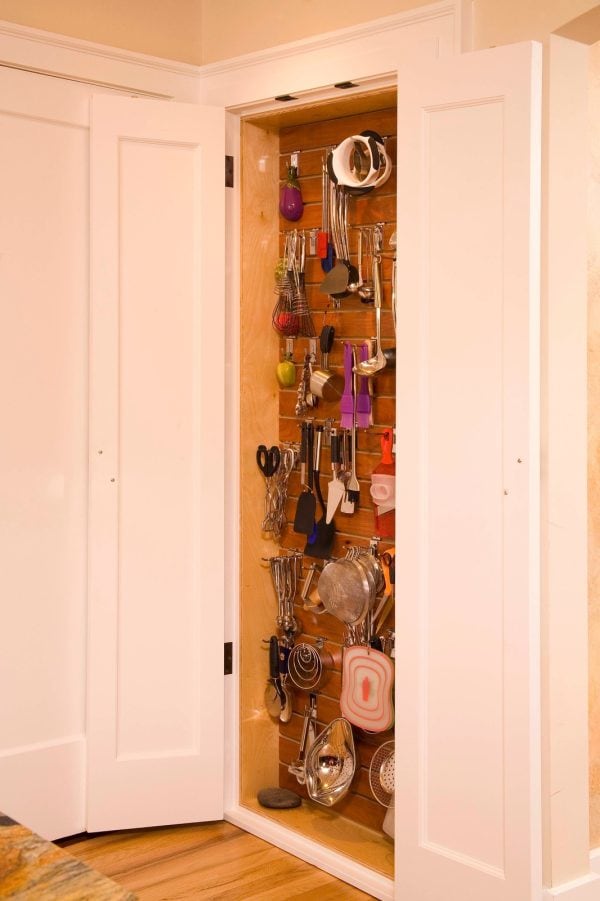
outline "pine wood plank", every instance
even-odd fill
[[[306,148],[320,148],[329,147],[338,143],[349,135],[358,134],[367,129],[375,129],[383,138],[396,135],[396,108],[389,108],[375,111],[333,118],[320,122],[281,128],[280,133],[280,153],[285,156],[296,150]]]
[[[278,160],[278,138],[276,133],[248,125],[243,130],[242,179],[242,197],[244,232],[241,266],[240,347],[241,361],[240,414],[243,425],[240,436],[241,494],[241,564],[243,601],[240,611],[243,639],[240,648],[242,674],[256,673],[256,677],[240,679],[241,709],[261,711],[249,724],[243,716],[241,722],[241,759],[254,762],[251,767],[242,767],[244,792],[255,794],[258,785],[271,784],[276,777],[277,737],[263,704],[264,683],[268,669],[262,669],[261,639],[272,631],[270,574],[260,563],[261,557],[271,554],[272,544],[261,533],[260,525],[263,515],[264,482],[256,466],[255,455],[257,445],[263,441],[265,432],[275,435],[277,430],[277,390],[270,378],[276,366],[278,353],[276,345],[264,343],[264,324],[269,321],[272,296],[272,280],[263,268],[256,265],[256,259],[270,253],[275,259],[278,236],[276,217],[271,214],[277,203],[276,167]],[[266,161],[262,170],[252,164],[258,157]]]
[[[322,170],[322,163],[326,156],[326,146],[313,149],[307,149],[303,150],[299,162],[299,178],[302,183],[303,178],[308,178],[316,176],[321,176]],[[386,150],[391,159],[395,159],[396,153],[396,136],[390,136],[385,142]],[[287,175],[289,157],[284,154],[280,157],[279,172],[279,177],[282,181]],[[395,193],[395,187],[390,191],[388,185],[392,181],[393,175],[382,189],[387,193]],[[342,138],[347,136],[347,134],[342,134]]]
[[[275,258],[269,261],[264,248],[272,249],[272,233],[263,221],[269,194],[266,190],[259,203],[261,222],[254,216],[250,252],[245,256],[250,274],[259,269],[263,277],[242,300],[242,335],[247,323],[252,330],[252,345],[261,348],[260,360],[250,360],[247,374],[262,380],[257,398],[243,403],[242,428],[252,414],[252,432],[256,443],[299,442],[299,418],[295,417],[296,389],[279,391],[273,366],[268,372],[262,347],[275,347],[281,355],[286,345],[269,334],[270,319],[264,316],[265,306],[275,307]],[[390,105],[388,109],[343,116],[315,123],[306,119],[300,125],[280,130],[276,167],[281,180],[291,151],[300,150],[300,181],[305,207],[302,219],[293,223],[276,216],[276,201],[270,215],[279,230],[276,253],[283,254],[285,232],[297,228],[305,230],[321,226],[321,169],[324,149],[349,135],[371,127],[388,136],[388,152],[395,153],[396,110]],[[382,428],[395,424],[395,372],[387,369],[373,381],[373,428],[358,433],[357,473],[361,482],[361,499],[353,516],[336,514],[336,533],[332,555],[343,556],[350,545],[366,546],[376,530],[369,490],[371,473],[380,460]],[[336,328],[336,339],[329,363],[335,371],[343,372],[343,340],[358,344],[375,333],[375,318],[372,305],[362,303],[356,294],[342,300],[337,309],[330,298],[320,290],[324,275],[319,259],[308,254],[306,268],[306,291],[317,334],[325,321]],[[393,252],[389,242],[395,227],[396,203],[396,170],[385,186],[367,195],[349,199],[349,237],[351,261],[356,262],[359,225],[384,222],[382,341],[384,348],[395,346],[391,306],[391,267]],[[374,829],[363,857],[367,865],[373,865],[373,839],[381,828],[384,811],[373,799],[368,787],[368,774],[363,764],[348,796],[327,813],[328,835],[345,835],[354,854],[357,836],[365,825]],[[303,631],[295,637],[297,642],[323,635],[332,653],[334,670],[319,695],[319,727],[339,715],[340,673],[344,626],[329,615],[320,617],[296,604],[295,613]],[[263,639],[273,631],[277,604],[272,586],[265,584],[265,567],[245,554],[242,574],[243,642],[255,641],[261,629]],[[306,695],[294,689],[294,715],[290,724],[281,727],[279,749],[286,747],[287,762],[296,756]],[[246,739],[241,764],[243,802],[252,807],[259,783],[253,774],[252,757],[259,753],[259,743]],[[262,645],[258,654],[242,655],[242,678],[263,691],[268,667],[266,649]],[[263,727],[259,706],[246,701],[241,705],[244,735]],[[289,523],[280,542],[282,548],[304,549],[307,537],[294,533]],[[293,521],[300,484],[296,471],[290,480],[286,516]],[[329,417],[339,422],[339,405],[322,403],[311,413],[319,422]],[[312,805],[296,817],[303,835],[313,833],[315,812]],[[296,383],[308,344],[306,338],[295,339]],[[243,478],[265,489],[252,461],[242,462]],[[322,459],[322,486],[325,497],[331,472],[329,451],[325,449]],[[279,398],[274,411],[279,417],[279,436],[273,430],[273,410],[265,411],[269,391]],[[367,746],[367,766],[375,746],[391,737],[386,735],[356,742]],[[248,510],[242,525],[245,546],[247,529],[255,528],[258,515]],[[279,769],[281,784],[297,783],[284,762]],[[382,859],[386,859],[386,838],[379,833],[379,842]],[[279,552],[276,541],[262,555],[270,556]],[[245,378],[246,390],[252,390],[249,378]],[[262,588],[260,601],[256,596],[259,584]],[[257,201],[248,194],[250,207]],[[248,356],[242,348],[244,367]],[[275,732],[277,721],[269,722]],[[391,542],[382,542],[383,550]]]
[[[320,898],[324,901],[352,901],[372,897],[226,822],[218,822],[122,832],[80,838],[68,845],[68,852],[136,894],[140,901],[195,901],[199,899],[220,899],[224,901],[249,901],[256,898],[268,900]]]

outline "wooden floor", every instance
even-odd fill
[[[136,894],[141,901],[185,901],[193,899],[221,899],[245,901],[249,899],[272,899],[276,901],[291,899],[318,899],[322,901],[350,901],[372,897],[226,822],[212,823],[127,831],[90,836],[79,836],[60,843],[68,852]]]

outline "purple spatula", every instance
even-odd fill
[[[358,428],[369,428],[371,424],[371,398],[369,392],[368,379],[365,377],[359,377],[359,389],[356,401],[356,408],[357,424]],[[368,347],[365,342],[359,349],[359,357],[361,361],[367,360],[370,356]]]
[[[344,390],[340,402],[340,423],[342,428],[350,430],[353,426],[354,407],[353,390],[353,361],[352,346],[350,342],[344,342],[344,375],[345,379]]]

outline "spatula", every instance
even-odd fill
[[[316,525],[316,532],[314,542],[310,536],[305,548],[305,555],[327,560],[330,556],[335,535],[335,525],[332,520],[326,520],[326,510],[320,486],[320,464],[323,426],[319,424],[316,428],[316,443],[314,477],[314,486],[322,514]]]
[[[317,236],[317,254],[321,261],[322,270],[327,273],[333,268],[335,260],[334,250],[333,245],[330,239],[329,216],[329,179],[325,160],[323,160],[322,169],[322,227]]]
[[[340,424],[343,429],[352,429],[354,418],[353,376],[352,372],[353,364],[352,344],[346,341],[344,344],[344,353],[343,357],[344,363],[344,375],[345,379],[344,390],[340,402]]]
[[[346,486],[349,500],[355,504],[359,504],[360,494],[360,486],[356,472],[356,411],[357,389],[357,382],[358,378],[356,374],[357,355],[355,347],[352,349],[353,357],[354,378],[353,391],[353,420],[351,432],[352,447],[351,454],[352,456],[350,477]]]
[[[343,297],[348,295],[347,289],[350,276],[349,268],[350,264],[344,257],[344,249],[339,212],[339,202],[342,198],[335,185],[331,184],[330,189],[330,212],[331,230],[336,260],[335,264],[327,273],[319,289],[323,293],[338,297]]]
[[[294,523],[294,531],[300,533],[311,535],[315,524],[315,518],[316,500],[312,488],[312,473],[313,469],[312,462],[312,422],[302,422],[300,454],[301,478],[307,490],[303,491],[298,499]],[[309,462],[307,482],[304,474],[307,458]]]
[[[371,424],[371,400],[369,390],[368,379],[365,377],[360,377],[358,395],[356,399],[356,410],[357,426],[364,429],[369,428]],[[359,349],[360,361],[366,361],[369,357],[369,351],[367,346],[364,342]]]
[[[331,429],[331,461],[333,477],[328,486],[326,522],[330,523],[345,493],[345,483],[339,476],[339,466],[341,462],[340,443],[340,437],[337,432],[337,429]]]

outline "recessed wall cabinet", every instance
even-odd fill
[[[540,845],[534,829],[539,802],[539,772],[532,762],[539,706],[539,685],[535,673],[539,637],[532,615],[539,602],[534,574],[539,510],[539,437],[534,399],[539,388],[539,190],[541,137],[531,124],[541,115],[540,48],[525,45],[445,60],[399,72],[396,167],[398,267],[396,452],[398,491],[396,523],[397,585],[396,636],[396,896],[435,899],[447,892],[451,897],[526,898]],[[261,559],[275,552],[259,542],[263,484],[256,476],[253,447],[278,435],[271,360],[252,352],[264,344],[272,303],[273,261],[277,256],[277,227],[264,212],[276,208],[278,181],[256,163],[277,160],[281,142],[288,147],[290,115],[242,123],[242,183],[241,408],[240,789],[241,808],[319,842],[392,880],[392,843],[381,831],[362,827],[336,811],[305,803],[299,811],[266,813],[256,803],[257,789],[278,782],[288,747],[261,708],[265,679],[265,651],[260,640],[272,632],[275,612],[273,590]],[[317,636],[320,628],[300,606],[296,611],[306,630]],[[313,111],[313,132],[319,132],[322,107]],[[376,131],[378,102],[374,95],[370,117]],[[283,437],[294,437],[283,420]],[[344,310],[336,321],[345,329]]]
[[[91,300],[87,357],[85,275],[78,272],[72,307],[60,308],[57,331],[80,349],[79,371],[84,383],[89,364],[89,409],[75,372],[65,370],[55,394],[75,402],[80,423],[68,449],[82,465],[89,413],[89,496],[85,491],[85,465],[70,486],[89,525],[87,602],[81,573],[69,583],[64,619],[71,653],[79,648],[65,687],[87,677],[87,697],[72,694],[43,733],[25,730],[34,714],[35,679],[23,687],[22,710],[0,759],[0,796],[35,829],[35,797],[22,788],[60,772],[64,818],[42,830],[51,837],[86,829],[94,831],[225,817],[379,897],[421,901],[536,901],[555,866],[552,813],[541,802],[550,764],[542,754],[542,714],[549,706],[540,685],[540,559],[546,573],[539,500],[546,490],[540,455],[549,400],[547,374],[569,359],[561,350],[549,361],[543,345],[553,310],[540,306],[542,159],[542,47],[526,43],[477,53],[455,53],[456,20],[439,6],[394,31],[374,30],[355,39],[309,52],[291,52],[284,64],[266,54],[236,67],[209,67],[184,77],[187,104],[126,97],[25,72],[4,71],[4,124],[12,147],[32,144],[14,129],[36,129],[53,138],[44,151],[58,167],[68,148],[81,181],[77,211],[65,211],[64,234],[77,241],[88,214],[83,200],[88,158],[91,172]],[[269,322],[274,302],[273,266],[281,252],[279,219],[280,151],[295,128],[336,133],[336,123],[396,118],[395,203],[390,199],[397,246],[396,377],[381,408],[396,427],[396,776],[395,843],[356,805],[344,811],[305,802],[297,811],[268,811],[256,804],[257,789],[285,780],[279,726],[263,709],[268,657],[261,641],[273,633],[276,604],[268,569],[260,562],[277,550],[260,532],[264,484],[255,464],[256,445],[293,436],[293,416],[273,377],[281,348]],[[26,159],[13,155],[13,206],[29,176]],[[31,203],[30,217],[50,216],[56,197],[42,195]],[[18,240],[38,257],[44,232],[24,235]],[[234,156],[234,188],[224,188],[224,152]],[[223,677],[223,641],[233,642],[233,674]],[[7,333],[28,334],[15,308],[7,321]],[[302,95],[288,106],[266,99],[290,91]],[[48,481],[55,504],[64,504],[60,478]],[[358,314],[347,305],[339,314],[340,332]],[[67,266],[71,238],[52,247]],[[384,270],[386,315],[391,293],[390,269]],[[356,81],[348,94],[324,85]],[[15,612],[11,621],[15,637],[25,628]],[[20,484],[7,466],[6,484]],[[548,826],[542,843],[542,809]]]

